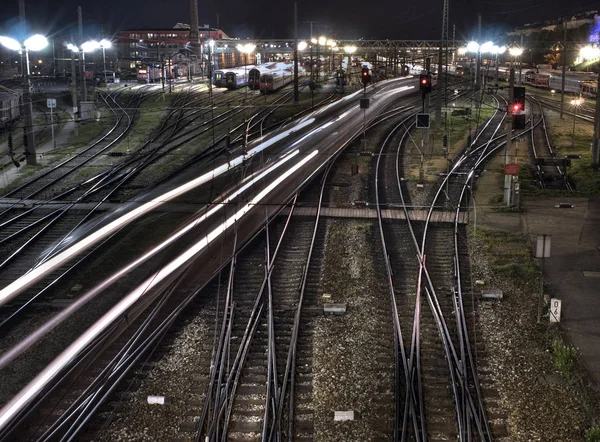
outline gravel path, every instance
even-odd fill
[[[485,376],[492,376],[500,394],[500,404],[508,416],[507,424],[510,441],[582,441],[583,431],[591,425],[585,402],[576,386],[571,384],[561,375],[554,371],[549,342],[560,332],[545,324],[537,325],[536,320],[538,287],[534,277],[525,278],[498,271],[494,255],[511,257],[530,256],[524,238],[496,232],[493,242],[482,240],[480,236],[470,236],[473,278],[485,281],[486,287],[503,289],[504,300],[480,306],[478,322],[478,339],[483,343],[488,358],[496,369]]]
[[[184,418],[186,412],[190,410],[190,404],[198,402],[200,395],[194,389],[195,381],[207,373],[210,362],[210,351],[206,351],[212,347],[214,328],[214,307],[208,306],[183,327],[181,333],[174,340],[170,348],[151,368],[148,372],[140,372],[144,378],[138,387],[125,394],[121,393],[122,401],[118,403],[116,413],[106,412],[99,414],[98,421],[104,420],[106,426],[96,434],[99,441],[168,441],[180,436],[179,427]],[[166,398],[166,405],[148,404],[148,395],[162,396]]]
[[[324,267],[323,284],[333,303],[346,303],[347,311],[346,315],[322,317],[317,320],[314,341],[314,376],[315,430],[316,440],[323,441],[343,440],[348,441],[367,441],[390,434],[393,427],[393,333],[390,313],[388,323],[381,323],[380,309],[389,309],[390,300],[380,270],[376,268],[369,250],[378,230],[373,221],[355,221],[333,220],[327,241],[327,254]],[[354,421],[333,422],[333,411],[356,411],[360,417]],[[390,359],[378,360],[386,341],[385,336],[390,336],[384,349]],[[366,253],[358,253],[361,249]]]

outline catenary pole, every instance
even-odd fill
[[[33,128],[31,90],[29,72],[29,60],[27,47],[22,49],[22,77],[23,103],[26,129],[25,132],[27,139],[25,145],[25,149],[26,161],[28,165],[37,165],[35,138]],[[25,7],[24,0],[19,0],[20,33],[21,32],[20,40],[24,39],[26,33],[25,20]]]
[[[294,2],[294,103],[298,104],[299,100],[299,89],[298,68],[298,37],[297,14],[297,2]]]
[[[566,72],[567,54],[567,40],[566,21],[563,21],[563,50],[561,54],[562,64],[562,70],[561,91],[560,114],[560,119],[564,119],[564,107],[565,85]]]

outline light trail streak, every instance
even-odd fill
[[[146,293],[186,263],[238,221],[280,184],[317,155],[319,150],[315,150],[282,174],[241,208],[206,236],[149,278],[124,298],[78,338],[0,410],[0,429],[4,429],[9,422],[35,397],[43,390],[47,383],[63,369],[87,346]]]
[[[36,342],[97,295],[123,276],[149,259],[193,229],[208,218],[216,213],[232,200],[275,170],[286,163],[297,155],[299,151],[295,150],[272,165],[269,168],[250,180],[244,185],[197,219],[192,221],[181,229],[134,261],[122,268],[83,296],[79,297],[77,300],[41,326],[36,330],[6,352],[1,355],[0,360],[0,369],[6,366],[22,353],[29,348]]]
[[[234,168],[250,158],[291,134],[314,122],[314,117],[260,144],[243,155],[239,156],[201,176],[157,197],[125,214],[82,239],[37,267],[15,280],[0,291],[0,306],[5,304],[49,272],[55,269],[80,253],[143,215],[169,201],[188,192]]]

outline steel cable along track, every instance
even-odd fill
[[[537,185],[542,189],[560,189],[573,190],[567,178],[564,169],[557,165],[540,165],[537,159],[548,160],[556,159],[556,155],[552,148],[546,124],[544,112],[544,106],[541,101],[531,95],[527,98],[531,105],[530,134],[531,147],[533,155],[536,180]]]

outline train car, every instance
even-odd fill
[[[285,71],[277,71],[267,74],[263,74],[260,78],[260,89],[261,93],[266,94],[277,91],[286,85],[293,81],[293,76],[290,72],[283,70]]]
[[[577,72],[567,72],[565,76],[565,92],[578,95],[582,93],[583,89],[583,84],[586,82],[595,80],[595,74],[591,73]],[[538,68],[538,77],[549,76],[548,86],[549,90],[562,91],[562,70],[554,70],[540,69]]]
[[[261,75],[269,73],[275,71],[272,67],[272,63],[266,64],[258,65],[248,71],[248,87],[252,90],[260,90],[260,79]]]
[[[242,87],[246,86],[248,83],[248,74],[250,70],[255,68],[257,66],[252,65],[248,66],[240,67],[229,69],[225,74],[225,85],[229,90],[233,90]]]
[[[161,77],[161,68],[143,67],[138,69],[137,76],[138,82],[145,83],[160,81]]]
[[[456,66],[454,69],[454,74],[458,76],[464,76],[469,75],[469,68],[464,66]]]
[[[568,77],[570,76],[565,76],[565,87],[564,92],[568,93],[577,94],[581,94],[582,80]],[[548,86],[551,90],[562,91],[562,75],[550,75],[549,80]]]
[[[3,127],[8,124],[17,119],[21,116],[21,95],[19,92],[0,86],[0,127]]]
[[[538,74],[534,77],[532,84],[531,82],[532,86],[540,88],[549,89],[549,85],[550,75]]]
[[[212,81],[214,86],[218,88],[221,88],[226,87],[225,82],[225,71],[223,70],[215,70],[214,72],[213,70]]]
[[[597,81],[585,80],[583,81],[582,82],[582,90],[581,92],[583,96],[587,97],[596,98],[597,96],[597,88],[598,84]]]
[[[347,75],[345,70],[340,68],[335,72],[336,84],[338,86],[345,86],[347,83]]]
[[[510,73],[510,69],[505,67],[498,67],[498,77],[497,77],[499,81],[508,81],[509,79]],[[493,70],[494,76],[496,70],[494,67]],[[492,73],[492,69],[490,69],[490,73]]]

